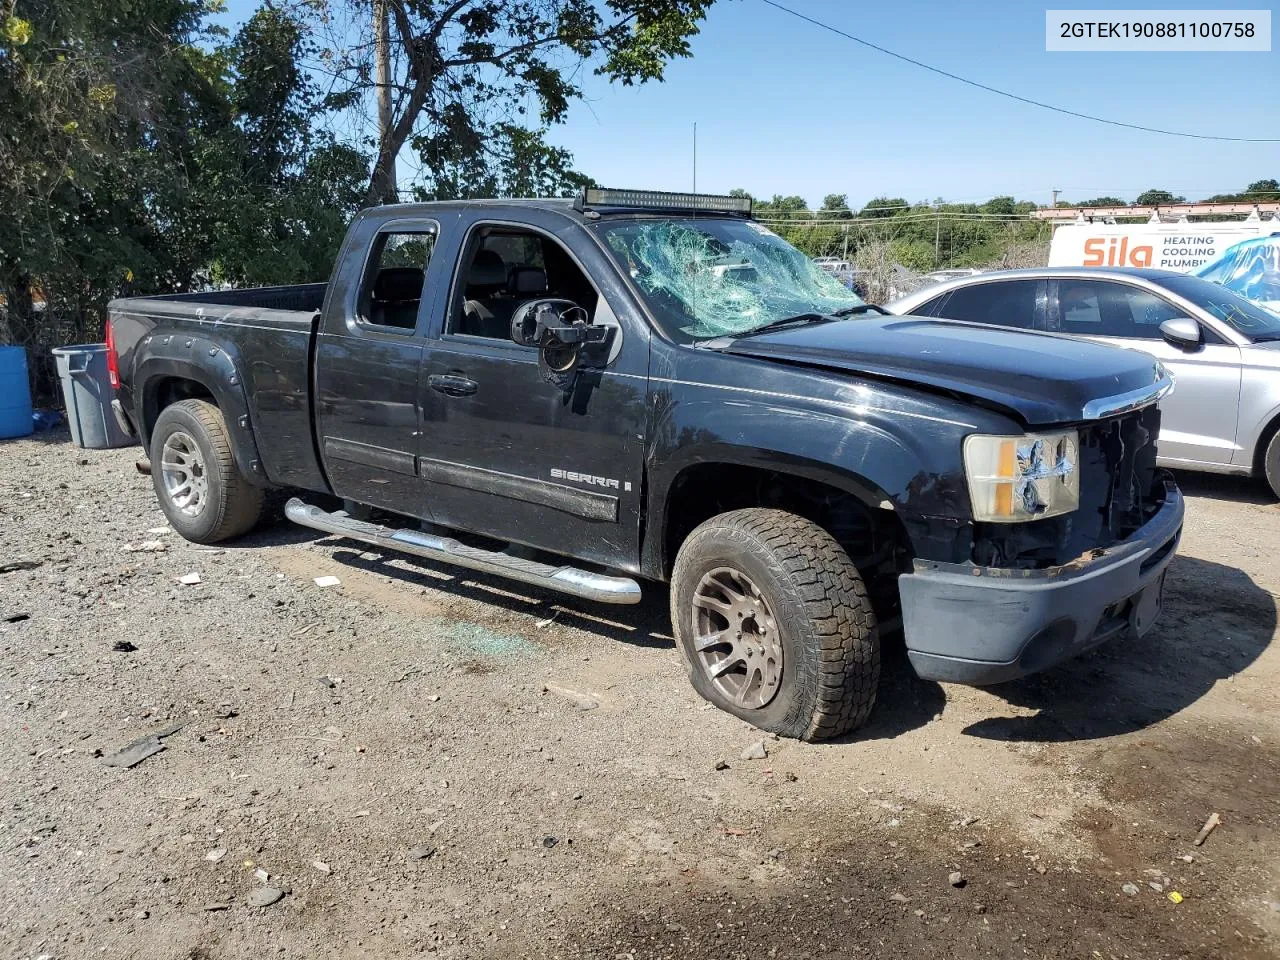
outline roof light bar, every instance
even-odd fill
[[[604,208],[617,208],[650,210],[727,213],[750,216],[752,211],[752,201],[750,197],[740,197],[660,191],[652,191],[585,187],[577,203],[579,209]]]

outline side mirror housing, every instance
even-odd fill
[[[570,300],[547,298],[523,303],[512,316],[511,339],[518,344],[539,349],[539,365],[545,379],[568,386],[578,368],[595,369],[604,367],[607,363],[615,330],[611,327],[592,325],[585,310]]]
[[[1160,333],[1164,340],[1174,346],[1187,351],[1199,349],[1203,343],[1203,336],[1199,323],[1187,317],[1177,317],[1162,322],[1159,327]]]

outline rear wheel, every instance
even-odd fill
[[[1280,431],[1277,431],[1271,438],[1265,451],[1263,460],[1264,476],[1274,495],[1280,498]]]
[[[841,546],[824,529],[799,516],[774,509],[746,509],[720,515],[698,526],[681,545],[672,575],[671,608],[674,633],[693,686],[706,700],[760,728],[788,737],[815,740],[838,736],[864,723],[874,704],[880,665],[876,623],[863,581]]]
[[[204,400],[190,399],[165,407],[156,421],[151,440],[151,474],[159,502],[174,529],[186,539],[200,543],[214,543],[246,533],[256,524],[263,510],[264,491],[247,480],[236,465],[224,418],[218,407]]]

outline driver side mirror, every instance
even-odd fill
[[[1177,348],[1188,351],[1197,350],[1202,346],[1203,338],[1201,328],[1197,322],[1187,317],[1177,317],[1162,322],[1159,327],[1160,333],[1164,340]]]
[[[511,339],[517,344],[536,347],[539,351],[539,366],[546,380],[568,387],[576,370],[580,368],[600,368],[606,366],[615,330],[611,327],[592,325],[585,310],[568,299],[546,298],[523,303],[511,318]]]

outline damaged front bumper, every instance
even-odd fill
[[[916,673],[926,679],[980,685],[1002,682],[1045,669],[1122,634],[1141,635],[1151,628],[1161,606],[1165,572],[1176,551],[1183,524],[1184,502],[1175,484],[1167,481],[1164,504],[1149,521],[1126,540],[1069,564],[1038,570],[1019,570],[917,561],[913,572],[899,578],[907,652]]]

